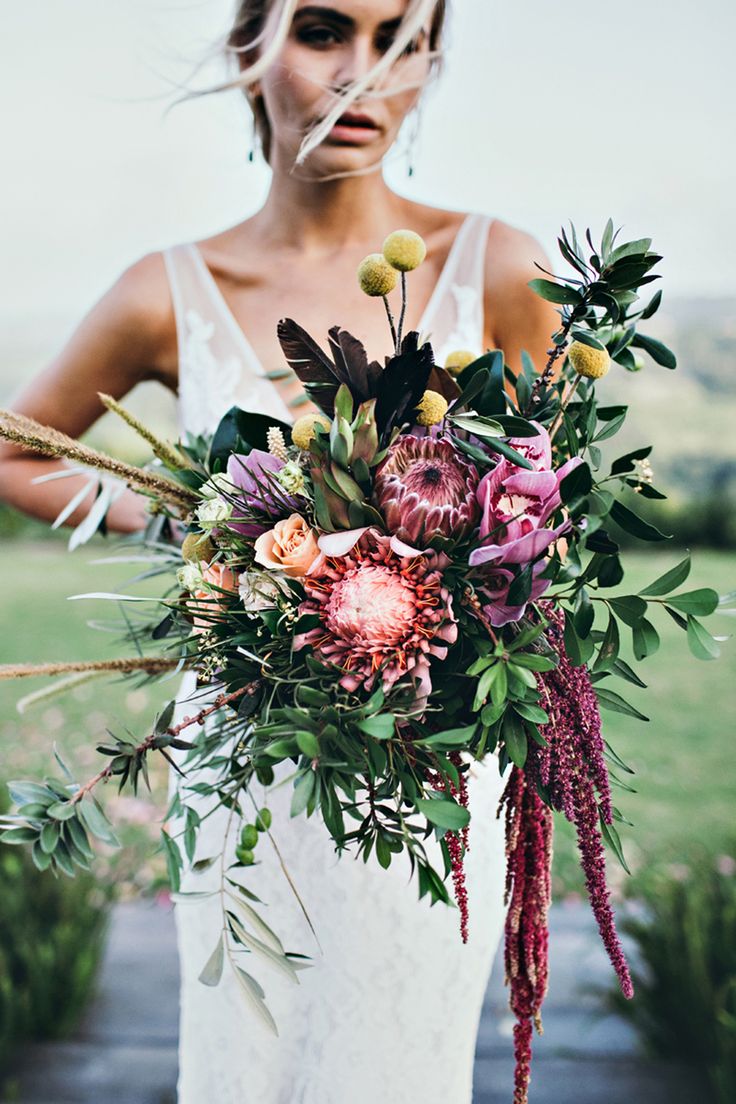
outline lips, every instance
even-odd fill
[[[336,125],[342,127],[342,126],[378,130],[377,125],[370,116],[362,113],[352,112],[346,112],[338,118]]]

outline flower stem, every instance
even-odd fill
[[[405,319],[407,302],[407,295],[406,274],[403,270],[400,275],[401,279],[401,290],[402,300],[397,332],[396,349],[397,355],[400,351],[403,333],[403,328]]]
[[[391,335],[394,346],[395,352],[398,353],[397,334],[394,319],[387,296],[382,296],[382,297],[390,327]]]

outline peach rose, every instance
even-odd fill
[[[259,536],[255,543],[255,561],[268,568],[282,571],[288,576],[296,578],[304,576],[321,553],[314,533],[305,520],[297,513],[292,513],[289,518],[278,521],[273,529]]]
[[[217,612],[225,609],[219,594],[220,590],[236,592],[238,588],[237,578],[232,570],[221,563],[210,564],[200,563],[203,587],[192,591],[191,597],[195,600],[192,604],[193,623],[195,631],[200,632],[208,630]],[[199,616],[194,610],[199,610]]]

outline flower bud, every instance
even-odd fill
[[[211,528],[228,521],[233,512],[233,504],[221,498],[210,498],[201,503],[196,510],[197,518],[202,528],[206,529]]]
[[[213,558],[215,554],[215,548],[208,536],[198,533],[189,533],[185,538],[183,542],[181,552],[184,560],[197,564],[202,561],[209,563]]]
[[[610,356],[607,350],[595,348],[580,341],[573,341],[568,350],[568,357],[573,368],[579,375],[596,380],[606,375],[610,367]]]
[[[417,406],[417,415],[416,420],[418,424],[427,427],[434,425],[440,422],[447,412],[448,408],[447,400],[439,393],[431,390],[426,390]]]
[[[467,366],[478,358],[479,355],[469,350],[460,349],[452,352],[446,358],[444,366],[446,371],[453,377],[458,376]]]
[[[395,288],[398,279],[396,270],[388,263],[383,254],[375,253],[365,257],[358,267],[357,274],[360,286],[364,293],[372,297],[385,296]]]
[[[383,244],[383,257],[394,269],[404,272],[410,271],[418,267],[426,257],[426,244],[420,235],[410,230],[403,229],[395,231],[388,235]]]
[[[318,424],[329,431],[330,425],[330,420],[324,415],[314,412],[310,412],[299,417],[294,424],[291,431],[292,443],[301,450],[307,451],[312,440],[315,435],[315,428]]]

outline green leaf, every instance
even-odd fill
[[[523,767],[527,757],[528,747],[526,730],[522,720],[512,711],[508,711],[503,721],[503,736],[507,753],[512,762],[519,768]]]
[[[603,837],[613,849],[620,863],[627,873],[632,874],[625,860],[619,836],[617,831],[614,826],[605,823],[601,817],[600,821],[601,825],[601,832]]]
[[[102,841],[113,846],[120,846],[119,842],[106,817],[94,802],[85,798],[78,805],[78,815],[92,834]]]
[[[414,743],[424,746],[433,747],[446,745],[454,747],[468,745],[474,737],[477,731],[477,722],[470,725],[438,732],[414,741]]]
[[[300,815],[306,808],[314,791],[315,783],[315,772],[310,769],[303,774],[295,781],[292,799],[290,809],[290,816],[293,817]]]
[[[654,596],[666,595],[679,586],[687,579],[691,568],[691,560],[689,552],[681,562],[658,578],[652,583],[639,592],[641,595]]]
[[[610,613],[607,628],[600,646],[597,658],[593,667],[593,672],[610,671],[618,656],[620,645],[620,637],[617,620],[614,615]]]
[[[297,730],[295,733],[295,738],[299,747],[300,751],[311,759],[319,757],[320,753],[320,745],[314,733],[308,730]]]
[[[470,815],[467,809],[448,798],[430,799],[418,798],[415,803],[420,812],[432,823],[447,830],[460,830],[469,823]]]
[[[592,489],[592,477],[590,469],[587,463],[581,463],[572,469],[561,481],[559,489],[562,502],[566,504],[586,495]]]
[[[393,713],[385,713],[368,718],[360,722],[357,726],[360,730],[376,739],[381,740],[389,739],[394,735],[395,727],[395,717]]]
[[[450,415],[448,419],[454,427],[463,429],[478,437],[484,438],[494,438],[506,435],[503,426],[496,420],[468,414],[460,414],[458,415]]]
[[[35,841],[38,837],[38,832],[36,829],[21,826],[21,827],[6,829],[0,833],[0,841],[9,844],[22,844]]]
[[[533,671],[544,672],[554,669],[556,665],[555,661],[549,657],[533,653],[514,653],[512,657],[508,660],[510,666],[516,665]]]
[[[564,284],[554,282],[546,279],[536,278],[528,282],[528,286],[540,297],[551,303],[577,305],[582,302],[582,296],[577,290]]]
[[[655,362],[671,370],[677,367],[676,357],[668,347],[661,342],[649,336],[637,333],[632,340],[631,344],[642,349],[650,355]]]
[[[224,951],[223,938],[221,934],[213,951],[199,975],[199,981],[203,984],[212,987],[217,985],[221,979],[224,962]]]
[[[627,625],[634,627],[638,624],[647,611],[647,603],[640,597],[633,595],[626,595],[608,599],[609,604],[619,618]]]
[[[609,710],[631,716],[646,722],[650,719],[640,712],[620,695],[614,691],[603,688],[596,687],[596,693],[600,706]]]
[[[684,613],[699,616],[706,616],[714,612],[719,603],[719,596],[715,590],[708,588],[700,588],[687,593],[670,597],[667,604]]]
[[[706,661],[718,658],[720,654],[720,647],[713,637],[695,617],[689,615],[687,619],[687,634],[688,644],[692,653],[696,658]]]
[[[658,541],[671,539],[654,526],[644,520],[617,500],[611,507],[610,516],[621,528],[645,541]]]
[[[640,661],[655,653],[659,649],[660,643],[659,635],[653,624],[646,618],[642,618],[632,629],[632,645],[635,658]]]
[[[167,868],[171,891],[175,893],[179,891],[180,887],[180,878],[182,863],[181,856],[177,845],[173,839],[166,832],[162,830],[161,835],[164,845],[166,857]]]
[[[519,715],[534,724],[547,724],[549,721],[549,716],[544,709],[537,705],[527,702],[513,701],[513,708]]]

